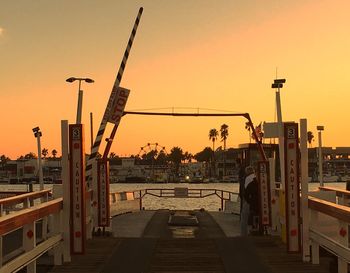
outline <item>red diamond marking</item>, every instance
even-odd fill
[[[345,229],[343,228],[341,228],[339,232],[339,234],[343,237],[345,237],[347,233]]]
[[[292,229],[290,232],[291,237],[292,236],[296,236],[297,234],[297,230],[296,229]]]
[[[82,232],[79,231],[75,232],[75,236],[76,238],[80,238],[81,237],[81,233]]]
[[[34,234],[32,230],[30,230],[27,232],[27,236],[30,240],[32,238]]]

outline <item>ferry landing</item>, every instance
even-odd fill
[[[331,272],[330,267],[330,258],[322,258],[319,265],[302,262],[301,254],[287,254],[285,245],[281,243],[279,237],[271,236],[257,236],[239,237],[239,216],[231,213],[199,211],[175,211],[165,210],[149,211],[145,210],[114,217],[112,234],[101,236],[95,236],[87,242],[87,251],[85,255],[74,255],[71,262],[63,265],[50,268],[38,265],[38,271],[55,273],[64,272],[106,273],[110,272],[133,273],[173,273],[177,272],[198,273],[229,273],[233,272],[252,273],[302,273],[314,272],[321,273]]]

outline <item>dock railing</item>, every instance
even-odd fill
[[[204,198],[212,196],[216,196],[220,199],[221,209],[222,211],[237,212],[240,210],[236,208],[240,206],[239,205],[238,193],[224,190],[213,189],[189,188],[181,187],[176,188],[171,188],[167,189],[161,188],[157,188],[141,189],[132,191],[124,192],[111,192],[110,195],[111,217],[118,215],[143,209],[143,198],[146,196],[151,196],[159,198]]]
[[[26,267],[27,272],[36,272],[36,260],[43,254],[53,248],[54,264],[62,264],[62,248],[61,244],[62,240],[62,214],[63,198],[57,198],[49,201],[49,190],[42,190],[44,191],[33,192],[3,199],[0,200],[1,209],[0,222],[0,273],[4,272],[15,272]],[[34,201],[40,199],[39,203]]]
[[[0,217],[4,215],[4,214],[8,214],[12,211],[15,211],[22,208],[28,208],[34,205],[35,201],[39,199],[44,201],[48,201],[51,190],[47,189],[48,190],[45,190],[33,192],[21,194],[14,196],[1,199],[0,200]]]
[[[320,246],[337,256],[338,262],[338,273],[348,273],[348,263],[350,263],[349,233],[350,215],[350,207],[347,205],[350,197],[350,192],[347,191],[329,187],[320,187],[320,192],[321,194],[326,192],[333,193],[328,200],[308,196],[308,206],[310,214],[310,220],[309,237],[311,242],[312,256],[312,264],[319,264],[319,248]],[[332,198],[336,196],[338,198]]]

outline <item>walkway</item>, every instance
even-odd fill
[[[173,212],[166,210],[160,210],[155,212],[145,211],[134,214],[119,216],[113,220],[113,229],[118,238],[106,237],[98,237],[89,241],[87,255],[83,256],[74,256],[71,263],[67,265],[54,267],[50,272],[85,272],[90,273],[94,272],[147,273],[209,273],[248,273],[252,272],[267,273],[288,273],[311,272],[324,273],[329,272],[328,265],[318,266],[302,262],[300,255],[286,253],[285,248],[277,238],[271,236],[257,237],[227,237],[237,235],[237,216],[230,214],[218,213],[210,214],[206,212],[197,211],[193,214],[186,212],[178,212],[172,216],[172,220],[168,225],[169,217]],[[230,223],[236,223],[232,230],[228,233]],[[197,217],[199,223],[193,220],[193,215]],[[143,230],[142,235],[139,230]]]

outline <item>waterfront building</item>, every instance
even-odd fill
[[[215,152],[215,174],[211,168],[211,162],[181,162],[179,169],[179,177],[176,176],[172,165],[167,163],[141,159],[137,157],[120,157],[110,158],[110,183],[123,182],[189,182],[193,179],[201,179],[215,177],[219,181],[230,182],[234,182],[238,181],[239,166],[236,159],[242,159],[245,166],[249,165],[256,166],[257,161],[261,160],[257,144],[253,143],[240,144],[238,148],[230,148],[225,151],[218,149]],[[350,181],[350,147],[322,147],[323,164],[324,182],[345,182]],[[0,182],[23,183],[38,182],[38,170],[37,159],[18,159],[16,160],[10,160],[1,165],[0,174]],[[61,183],[61,158],[47,158],[43,160],[43,168],[44,182],[49,183]],[[318,147],[308,148],[309,181],[318,181]],[[280,181],[279,155],[278,144],[262,144],[267,158],[275,158],[276,162],[275,167],[276,181]]]

